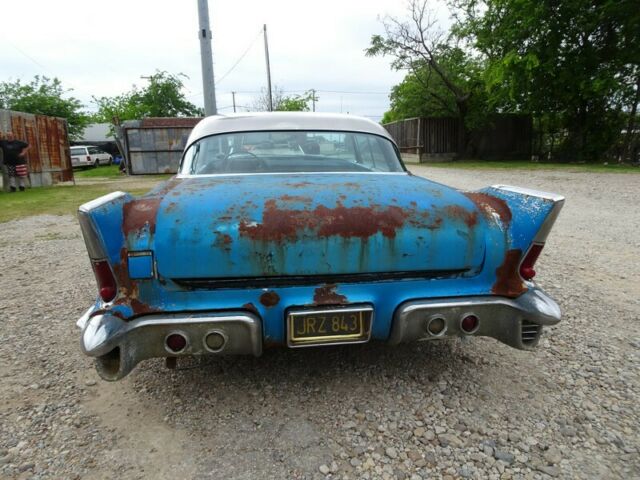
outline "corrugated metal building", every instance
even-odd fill
[[[202,118],[146,118],[141,120],[124,121],[116,130],[117,139],[120,144],[119,147],[126,160],[129,174],[143,174],[176,173],[186,142],[191,131]]]
[[[32,187],[53,185],[55,183],[74,180],[70,157],[67,123],[66,119],[0,109],[0,128],[2,132],[12,131],[16,139],[27,141],[31,147],[27,156],[30,183]],[[6,180],[3,183],[6,189]]]

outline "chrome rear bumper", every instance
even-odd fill
[[[435,339],[447,336],[488,336],[517,349],[529,350],[537,345],[543,326],[557,324],[561,318],[560,309],[556,302],[537,287],[532,287],[524,294],[514,299],[502,297],[468,297],[421,300],[406,302],[399,307],[395,315],[389,342],[395,344],[423,339]],[[479,321],[478,327],[470,334],[461,329],[461,320],[468,315],[475,315]],[[437,334],[433,334],[427,327],[434,319],[442,319],[445,328]]]
[[[81,347],[84,353],[96,358],[96,367],[99,374],[105,380],[114,381],[123,378],[142,360],[157,357],[182,356],[209,354],[252,354],[258,357],[262,352],[262,326],[259,318],[247,312],[226,312],[198,315],[149,315],[127,322],[113,315],[106,313],[87,318],[86,314],[77,324],[82,328]],[[178,333],[186,339],[186,346],[178,352],[169,350],[166,343],[167,336]],[[224,342],[220,348],[211,349],[204,340],[211,333],[217,334],[224,338]]]

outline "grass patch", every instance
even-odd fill
[[[119,171],[119,166],[114,164],[114,165],[103,166],[78,169],[74,170],[74,176],[77,178],[118,178],[123,176]]]
[[[419,164],[419,166],[425,166],[439,168],[480,169],[516,169],[539,170],[559,170],[579,172],[618,173],[640,173],[640,167],[635,167],[630,165],[608,164],[609,165],[599,164],[555,163],[540,163],[525,161],[488,161],[466,160],[460,160],[456,161],[428,163]],[[406,164],[409,168],[417,164]]]
[[[23,192],[8,193],[0,191],[0,223],[24,217],[43,214],[62,215],[75,213],[81,204],[113,191],[113,187],[97,185],[86,185],[82,186],[61,186],[30,188]],[[133,195],[139,195],[147,192],[150,188],[128,190]]]

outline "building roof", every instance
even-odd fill
[[[84,143],[109,142],[113,142],[114,140],[112,136],[110,136],[110,123],[96,123],[94,124],[89,124],[84,130],[79,140]]]
[[[195,126],[187,142],[187,146],[203,137],[217,134],[238,132],[257,131],[345,131],[369,133],[385,137],[394,142],[393,138],[382,126],[366,118],[344,114],[336,114],[309,112],[250,112],[206,117]]]

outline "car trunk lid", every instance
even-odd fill
[[[397,272],[411,272],[436,276],[481,269],[485,246],[482,230],[485,221],[470,200],[456,190],[407,174],[308,174],[304,175],[245,175],[180,179],[160,200],[153,241],[159,276],[177,279],[210,279],[264,277],[319,276]]]

